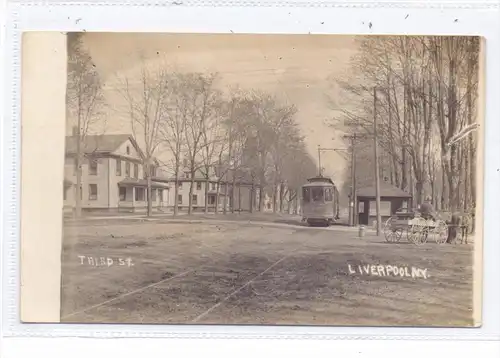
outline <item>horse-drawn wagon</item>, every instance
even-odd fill
[[[396,213],[387,220],[384,226],[384,233],[386,241],[392,243],[398,242],[405,236],[408,241],[413,243],[416,245],[422,245],[426,243],[431,236],[437,244],[442,244],[446,243],[448,235],[448,227],[445,221],[437,218],[434,219],[430,218],[429,219],[422,217],[419,213],[402,211]]]

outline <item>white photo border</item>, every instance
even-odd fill
[[[500,33],[498,1],[447,2],[443,1],[401,1],[397,2],[353,1],[190,1],[181,0],[164,2],[101,2],[13,1],[7,4],[5,53],[3,71],[5,77],[4,110],[1,134],[1,179],[3,256],[2,295],[2,322],[4,335],[14,337],[115,337],[238,338],[308,339],[366,339],[473,340],[498,340],[500,336],[500,287],[499,283],[500,263],[500,243],[497,226],[500,209],[500,142],[498,138],[500,131],[500,69]],[[475,35],[484,37],[486,41],[486,67],[484,177],[484,197],[483,316],[481,328],[415,328],[282,326],[139,325],[63,324],[34,324],[20,323],[19,314],[20,228],[20,92],[21,36],[24,31],[84,31],[224,33],[368,34]],[[384,20],[389,15],[392,21]]]

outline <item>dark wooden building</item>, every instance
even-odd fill
[[[382,222],[385,222],[389,217],[402,208],[412,208],[411,195],[404,191],[386,182],[380,182],[381,212]],[[376,190],[375,185],[372,186],[362,187],[356,191],[357,198],[356,203],[356,211],[358,214],[358,225],[372,225],[376,220]]]

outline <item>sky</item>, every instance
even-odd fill
[[[83,39],[104,84],[105,96],[110,108],[118,108],[121,97],[117,92],[117,77],[136,78],[142,65],[141,56],[151,63],[160,61],[181,71],[192,72],[218,72],[222,90],[231,86],[238,86],[243,89],[253,89],[265,91],[297,107],[298,111],[296,119],[306,139],[306,143],[311,156],[317,161],[317,147],[334,148],[345,148],[338,133],[326,124],[336,113],[333,104],[338,96],[337,87],[332,79],[344,75],[349,69],[349,60],[356,52],[355,37],[342,35],[250,35],[228,34],[149,34],[119,33],[85,33]],[[348,164],[344,158],[335,152],[331,151],[322,153],[322,165],[325,169],[324,174],[331,176],[340,186],[344,170]],[[130,122],[116,110],[110,109],[107,116],[106,133],[131,133]]]

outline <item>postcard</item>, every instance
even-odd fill
[[[65,76],[54,79],[64,91],[65,110],[53,114],[62,120],[52,127],[45,123],[25,129],[31,149],[23,150],[23,157],[44,158],[31,144],[57,131],[53,151],[58,161],[46,167],[23,165],[23,202],[27,205],[44,190],[44,182],[57,182],[57,191],[41,212],[33,209],[21,227],[22,322],[161,324],[474,327],[481,326],[481,275],[482,129],[482,39],[471,36],[213,34],[73,32],[58,36],[60,51],[44,53],[57,59]],[[34,220],[43,222],[48,214],[58,219],[52,233],[59,245],[37,244]],[[30,260],[44,254],[40,250],[52,253],[45,266],[30,264]],[[25,104],[45,90],[26,85]],[[43,33],[24,34],[24,46],[34,46]],[[46,296],[37,274],[50,278],[52,294]],[[27,82],[37,65],[26,62],[22,70]],[[38,312],[34,300],[49,302],[53,310]]]

